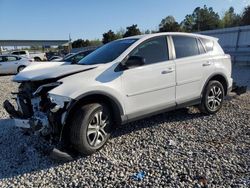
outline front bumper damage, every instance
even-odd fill
[[[7,99],[4,103],[3,106],[10,116],[14,125],[14,126],[23,128],[28,129],[36,133],[40,133],[44,136],[51,135],[60,135],[63,127],[65,123],[65,119],[67,111],[67,109],[71,102],[71,98],[45,93],[47,95],[43,96],[36,92],[32,93],[32,97],[25,95],[21,92],[19,93],[11,93],[16,96],[14,98],[16,101],[16,109]]]

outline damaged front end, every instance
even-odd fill
[[[16,109],[7,99],[4,103],[5,110],[9,113],[10,117],[14,119],[15,126],[29,129],[36,133],[40,133],[45,136],[50,135],[60,135],[62,127],[64,123],[66,115],[66,110],[71,102],[71,98],[67,97],[50,94],[48,92],[58,86],[62,84],[62,82],[44,83],[46,82],[24,82],[20,84],[17,93],[12,93],[16,102]]]

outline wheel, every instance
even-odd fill
[[[214,114],[220,110],[222,106],[224,99],[225,93],[223,85],[218,81],[210,81],[207,85],[203,93],[202,99],[201,103],[199,107],[200,111],[207,114]]]
[[[84,155],[89,155],[93,153],[102,148],[109,139],[112,125],[112,120],[111,113],[109,109],[105,104],[94,103],[92,104],[84,105],[76,111],[72,119],[72,122],[70,128],[70,141],[74,148],[79,152]]]
[[[41,60],[39,57],[35,57],[34,60],[38,62],[42,61]]]
[[[24,68],[25,70],[25,66],[22,66],[18,67],[17,73],[18,71],[18,73],[21,72]]]

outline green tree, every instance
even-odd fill
[[[117,39],[117,37],[115,33],[111,30],[109,30],[109,31],[103,34],[103,39],[102,40],[103,44],[104,44],[108,43]]]
[[[78,39],[72,43],[72,48],[79,48],[86,47],[91,45],[89,40]]]
[[[222,19],[222,25],[224,28],[231,27],[239,26],[241,23],[241,16],[237,14],[234,12],[234,8],[232,7],[230,7],[229,10],[227,10],[224,14],[223,18]]]
[[[138,26],[136,24],[131,26],[130,26],[125,29],[127,29],[123,36],[124,38],[127,37],[131,36],[140,35],[141,33],[140,29],[136,27]]]
[[[242,25],[250,25],[250,5],[248,6],[244,9],[244,11],[242,15]]]
[[[221,24],[219,14],[215,12],[214,11],[212,7],[208,8],[207,7],[205,4],[203,8],[199,7],[198,7],[194,10],[192,14],[186,15],[186,16],[182,23],[182,27],[185,31],[189,31],[191,32],[196,31],[200,31],[216,29],[221,27]]]
[[[117,39],[122,38],[123,38],[123,36],[125,33],[126,32],[124,28],[120,28],[116,33],[116,37]]]
[[[100,39],[94,39],[96,40],[91,40],[90,42],[90,46],[98,46],[102,45],[102,41],[98,40]]]
[[[166,18],[162,19],[161,23],[159,25],[159,32],[173,32],[180,31],[181,29],[181,28],[178,22],[176,22],[175,18],[172,16],[167,16]]]

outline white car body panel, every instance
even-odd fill
[[[124,71],[121,76],[122,82],[122,88],[123,98],[125,105],[126,111],[128,115],[132,114],[136,114],[142,112],[146,109],[150,110],[151,109],[161,109],[165,107],[175,105],[175,87],[176,83],[175,78],[175,65],[173,61],[165,61],[160,63],[156,66],[153,64],[145,66],[139,67]],[[152,98],[154,100],[148,100]]]

